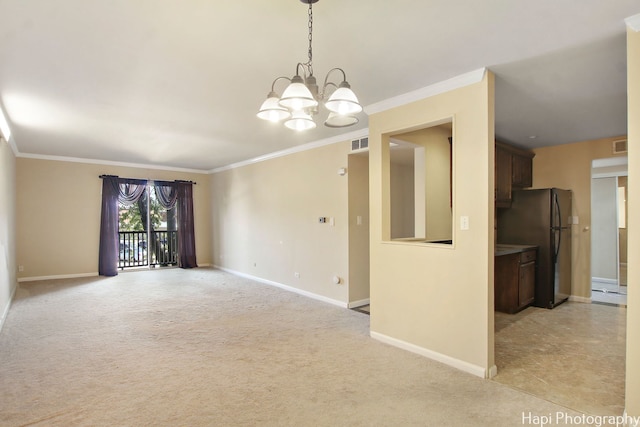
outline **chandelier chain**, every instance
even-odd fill
[[[310,74],[313,74],[312,67],[312,58],[313,54],[312,50],[313,28],[313,19],[312,2],[309,3],[308,16],[309,16],[308,25],[309,32],[308,37],[309,44],[308,51],[308,61],[306,65],[309,67]]]

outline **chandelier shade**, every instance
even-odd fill
[[[316,127],[315,123],[310,115],[301,110],[296,110],[298,111],[294,111],[290,119],[286,120],[284,124],[287,128],[298,131],[302,131],[312,129]]]
[[[338,128],[350,126],[358,123],[359,121],[357,117],[352,115],[344,115],[333,112],[330,112],[329,116],[324,123],[326,127],[334,128]]]
[[[362,111],[362,107],[359,103],[355,94],[351,89],[348,83],[344,80],[340,85],[332,94],[324,105],[329,111],[337,113],[341,115],[350,115],[358,113]]]
[[[259,112],[256,114],[259,118],[273,122],[278,122],[286,119],[291,117],[291,113],[287,108],[283,107],[279,104],[280,99],[278,95],[274,92],[270,92],[260,108]]]
[[[293,111],[316,107],[318,103],[309,89],[305,84],[302,78],[298,74],[291,79],[291,83],[288,85],[279,101],[280,106],[287,108]]]
[[[312,5],[320,0],[300,0],[303,4],[308,4],[308,23],[309,35],[308,62],[296,64],[296,74],[290,79],[283,77],[278,77],[273,81],[271,91],[257,113],[258,118],[274,122],[284,121],[284,125],[288,128],[300,131],[315,128],[316,124],[313,119],[313,115],[319,114],[321,104],[329,111],[329,115],[324,122],[325,126],[333,128],[350,126],[359,123],[358,117],[354,116],[363,110],[355,94],[346,80],[346,73],[340,68],[333,68],[327,73],[321,90],[316,83],[316,79],[313,74],[312,55],[313,18]],[[274,90],[276,82],[281,79],[287,79],[289,83],[283,92],[280,98]],[[333,71],[338,71],[342,73],[342,79],[340,85],[328,80]]]

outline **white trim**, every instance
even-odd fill
[[[90,277],[99,276],[98,271],[93,273],[88,273],[72,274],[60,275],[42,276],[26,277],[18,278],[18,283],[46,280],[68,279],[75,278]]]
[[[368,298],[348,303],[348,308],[355,308],[365,306],[370,304],[370,299]]]
[[[314,299],[344,308],[348,308],[346,303],[336,300],[317,294],[277,282],[255,276],[241,272],[216,265],[213,266],[218,269],[240,277],[252,280],[261,283],[273,286],[308,297]]]
[[[382,342],[420,355],[471,374],[481,378],[490,378],[497,374],[497,367],[494,365],[486,369],[480,366],[475,365],[465,361],[458,359],[397,339],[374,331],[369,331],[372,338]]]
[[[156,165],[137,163],[120,162],[104,160],[70,157],[49,155],[45,155],[25,153],[17,153],[16,157],[33,159],[68,162],[89,164],[93,164],[115,166],[128,167],[142,169],[164,170],[169,171],[204,174],[208,174],[207,170],[194,169],[175,167]]]
[[[592,303],[592,299],[588,297],[583,297],[579,296],[571,295],[568,300],[571,302],[585,303],[589,304]]]
[[[0,330],[1,332],[9,312],[9,310],[13,302],[17,288],[17,286],[14,286],[10,296],[7,304],[3,311],[2,315],[0,318]]]
[[[209,263],[202,263],[202,264],[198,262],[198,268],[202,268],[213,267],[213,264]]]
[[[615,157],[604,158],[596,159],[592,160],[592,168],[597,168],[617,166],[628,165],[628,156],[617,156]]]
[[[347,141],[351,142],[351,140],[363,137],[368,135],[368,128],[362,129],[320,140],[278,151],[228,165],[209,170],[208,173],[211,174],[233,169],[288,155],[313,149],[341,142]]]
[[[417,90],[396,96],[364,107],[364,111],[369,115],[374,114],[404,105],[433,96],[480,82],[483,78],[487,68],[481,68],[449,79],[448,79]]]
[[[640,14],[637,14],[632,16],[625,19],[625,24],[626,22],[627,27],[636,32],[640,32]]]
[[[596,282],[606,284],[613,285],[617,285],[618,283],[617,279],[604,278],[596,277],[592,277],[592,282]]]

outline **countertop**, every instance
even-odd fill
[[[511,254],[524,252],[533,249],[537,249],[537,246],[533,245],[504,244],[495,244],[495,256],[501,256]]]

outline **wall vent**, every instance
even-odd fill
[[[351,141],[351,151],[367,150],[368,148],[368,137],[362,137],[364,138],[356,139]]]
[[[623,140],[619,140],[613,141],[612,146],[613,144],[613,154],[620,154],[627,153],[627,141],[628,140],[624,139]]]

